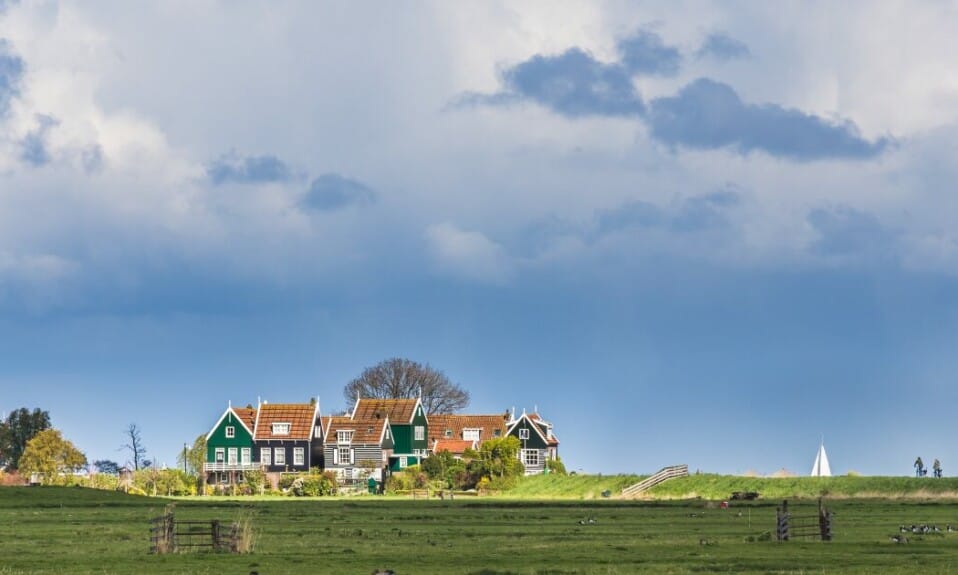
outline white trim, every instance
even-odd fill
[[[306,464],[305,452],[305,448],[301,447],[293,447],[293,466],[302,466]],[[298,456],[299,461],[297,463],[297,456]]]
[[[243,421],[233,409],[230,405],[223,413],[209,432],[206,437],[207,442],[212,436],[212,435],[219,427],[228,414],[232,414],[242,427],[253,436],[253,432],[249,429]],[[257,410],[257,420],[259,415],[259,410]]]
[[[260,447],[260,464],[264,466],[272,466],[272,451],[271,447]]]
[[[536,432],[539,437],[548,445],[549,441],[543,435],[541,431],[534,421],[533,422],[525,412],[518,419],[514,421],[512,425],[507,429],[506,435],[510,435],[513,431],[523,419],[527,420],[529,424]]]

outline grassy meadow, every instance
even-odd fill
[[[175,503],[178,519],[232,519],[251,516],[257,536],[255,552],[248,555],[208,554],[149,555],[148,519],[161,513],[170,500],[75,488],[0,488],[0,575],[44,573],[99,574],[111,573],[164,574],[282,573],[369,574],[376,568],[391,568],[401,575],[456,574],[483,575],[684,573],[958,573],[958,533],[912,536],[906,545],[890,542],[900,523],[958,524],[958,505],[933,499],[841,499],[828,502],[835,515],[833,542],[797,541],[783,543],[767,540],[774,527],[776,501],[760,500],[722,510],[712,501],[677,501],[470,499],[420,501],[370,497],[236,501],[208,497]],[[794,514],[815,513],[815,501],[791,501]]]

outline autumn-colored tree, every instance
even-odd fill
[[[28,442],[20,461],[19,471],[24,475],[39,474],[44,483],[54,483],[60,476],[70,474],[86,466],[87,460],[84,454],[75,447],[73,443],[65,439],[59,431],[54,429],[47,429],[39,433]]]
[[[5,420],[0,421],[0,468],[17,469],[22,455],[26,447],[27,442],[40,432],[51,427],[49,412],[36,408],[32,410],[25,408],[20,408],[10,413]]]

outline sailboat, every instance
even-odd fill
[[[810,475],[820,477],[830,477],[831,473],[829,463],[825,449],[823,439],[815,459],[812,470]]]

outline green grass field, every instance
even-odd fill
[[[367,574],[380,567],[392,568],[400,575],[457,574],[488,575],[525,574],[740,573],[958,573],[958,533],[912,536],[905,546],[888,541],[901,523],[958,524],[958,507],[954,503],[906,499],[890,500],[843,499],[829,502],[835,514],[834,542],[793,541],[786,543],[746,540],[774,530],[775,501],[759,501],[722,510],[713,502],[582,500],[531,501],[495,498],[448,501],[418,501],[368,497],[299,500],[288,498],[242,502],[212,498],[177,502],[177,518],[229,520],[251,514],[257,534],[256,549],[251,555],[203,554],[149,555],[148,519],[160,513],[169,501],[79,488],[0,488],[0,575],[35,573],[247,574],[254,570],[262,575],[286,573]],[[814,501],[792,502],[793,513],[815,512]],[[593,516],[595,525],[578,524]]]

